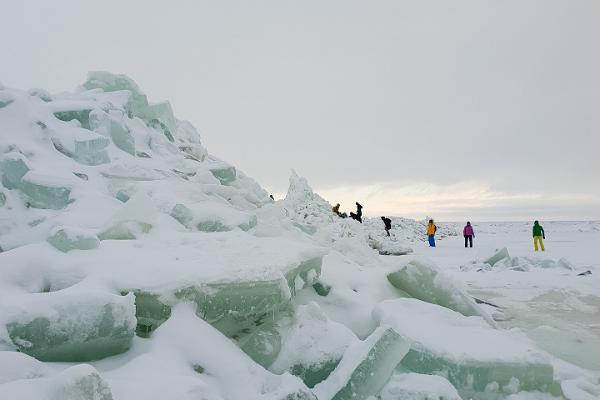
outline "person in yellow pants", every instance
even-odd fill
[[[541,251],[545,251],[544,245],[543,243],[543,239],[545,239],[545,233],[543,228],[539,223],[539,221],[535,220],[533,228],[533,232],[534,250],[537,251],[541,248]]]

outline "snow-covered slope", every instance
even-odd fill
[[[195,129],[187,122],[178,120],[168,102],[152,103],[130,78],[103,72],[94,72],[77,91],[52,95],[40,89],[25,91],[0,87],[0,399],[221,399],[326,400],[380,398],[448,398],[468,397],[496,399],[514,395],[561,395],[561,378],[554,373],[553,358],[518,332],[500,331],[484,307],[474,301],[459,280],[450,277],[433,263],[408,254],[424,239],[425,223],[394,217],[389,238],[379,218],[367,219],[362,223],[335,215],[327,201],[314,192],[305,179],[292,172],[287,198],[274,202],[258,184],[233,166],[209,154]],[[452,226],[439,229],[441,239],[457,235]],[[567,391],[578,392],[584,385],[569,380]]]

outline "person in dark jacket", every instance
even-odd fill
[[[541,251],[545,251],[544,245],[543,243],[543,239],[545,239],[545,233],[543,228],[539,223],[539,221],[535,220],[532,232],[533,233],[534,249],[536,251],[538,251],[538,243],[541,250]]]
[[[360,203],[356,202],[357,210],[357,212],[356,213],[350,212],[350,217],[362,223],[362,210],[363,206]]]
[[[384,216],[381,216],[381,218],[384,224],[385,230],[387,234],[388,238],[390,236],[390,232],[389,231],[391,228],[391,219]]]
[[[467,222],[466,226],[463,229],[463,234],[465,241],[465,248],[467,248],[469,243],[469,247],[473,248],[473,238],[475,237],[473,228],[470,222]]]

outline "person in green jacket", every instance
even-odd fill
[[[545,251],[544,245],[543,243],[543,239],[545,239],[545,233],[543,227],[538,223],[540,222],[536,220],[534,223],[533,230],[533,235],[534,247],[535,251],[538,251],[538,243],[540,249],[541,247],[541,251]]]

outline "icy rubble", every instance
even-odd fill
[[[313,191],[306,180],[292,171],[286,199],[272,202],[266,191],[234,166],[208,153],[194,127],[177,119],[169,102],[151,103],[135,82],[126,76],[94,71],[74,93],[51,94],[37,88],[28,92],[0,87],[0,106],[0,141],[0,340],[0,355],[0,398],[120,400],[199,399],[327,400],[437,396],[455,399],[457,391],[496,399],[520,389],[554,391],[552,367],[518,332],[496,330],[493,323],[456,282],[451,281],[432,264],[421,261],[403,262],[413,243],[424,240],[425,222],[393,217],[391,237],[387,237],[380,218],[364,218],[364,224],[334,215],[328,202]],[[503,348],[513,346],[517,349],[504,355],[486,351],[476,335]],[[439,237],[456,235],[452,227],[440,226]],[[576,393],[582,385],[565,384],[565,392]],[[46,360],[62,362],[61,369]]]
[[[461,270],[465,271],[474,270],[480,271],[501,270],[510,270],[524,272],[539,268],[559,268],[573,271],[574,267],[568,260],[561,258],[557,261],[550,259],[535,257],[511,257],[507,248],[503,248],[496,251],[493,255],[480,261],[474,261],[469,264],[461,265]]]

